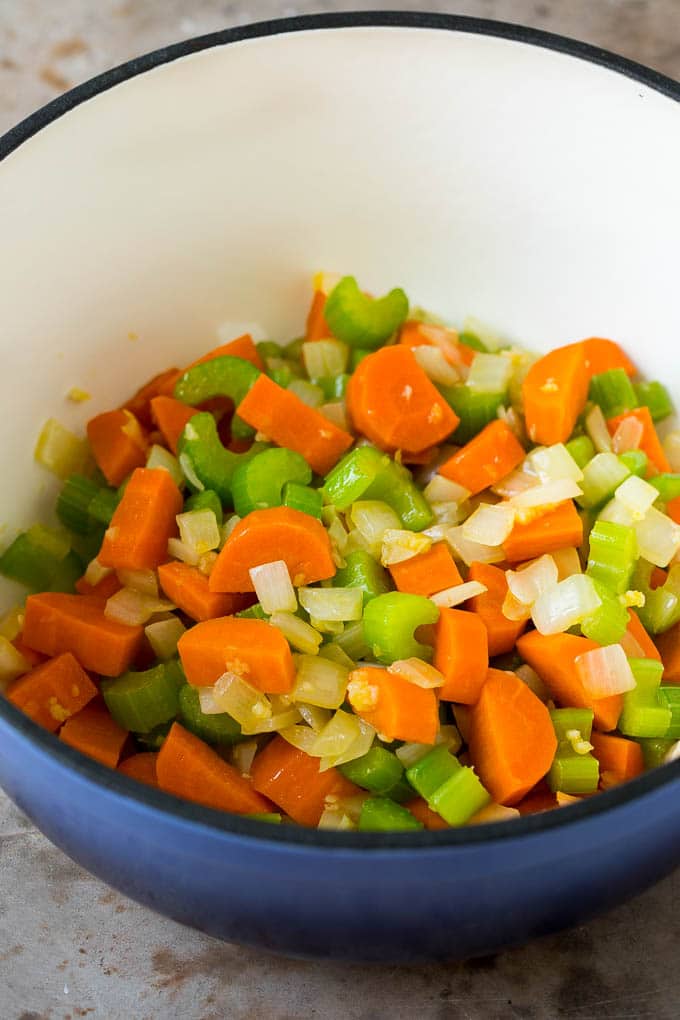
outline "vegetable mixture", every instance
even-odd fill
[[[0,623],[0,679],[8,700],[67,744],[134,779],[204,805],[268,821],[345,830],[443,829],[548,810],[594,795],[679,755],[680,741],[680,432],[660,438],[656,426],[674,410],[662,383],[639,381],[634,364],[614,341],[596,338],[570,343],[540,358],[504,342],[473,320],[460,332],[410,304],[400,288],[377,300],[361,291],[355,279],[317,276],[304,336],[283,347],[242,335],[182,369],[170,368],[144,385],[126,404],[90,419],[85,442],[51,419],[40,435],[35,457],[64,481],[56,506],[58,529],[37,524],[17,536],[0,557],[0,572],[33,592]]]

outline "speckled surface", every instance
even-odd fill
[[[75,1020],[79,1017],[143,1020],[160,1017],[182,1020],[289,1020],[307,1016],[321,1020],[495,1020],[501,1018],[597,1020],[673,1020],[679,1015],[680,975],[678,968],[680,871],[637,899],[591,924],[494,957],[469,963],[398,969],[287,961],[220,943],[161,918],[103,886],[50,845],[0,793],[0,1020]],[[191,0],[0,0],[0,133],[63,90],[108,67],[166,43],[248,21],[307,12],[376,8],[413,9],[418,4],[330,1],[307,5],[266,0]],[[608,47],[680,79],[680,1],[676,0],[480,0],[456,3],[428,1],[428,9],[519,21]]]

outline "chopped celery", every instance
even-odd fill
[[[323,500],[321,490],[295,481],[289,481],[284,484],[282,494],[282,505],[298,510],[318,519],[321,518]]]
[[[601,645],[617,644],[622,638],[628,628],[629,620],[627,609],[612,592],[607,586],[595,580],[594,582],[597,593],[601,600],[601,605],[588,616],[582,620],[580,625],[583,636],[595,641]]]
[[[89,510],[90,504],[99,491],[99,486],[84,476],[75,474],[67,479],[58,497],[56,505],[56,514],[63,525],[73,532],[83,535],[89,535],[98,528],[98,522],[91,517]]]
[[[671,711],[671,721],[667,730],[663,736],[668,739],[675,740],[680,739],[680,685],[662,684],[659,688],[659,694],[662,704]]]
[[[347,554],[345,558],[345,566],[338,569],[333,579],[333,584],[341,587],[360,588],[363,593],[363,600],[364,606],[372,599],[391,590],[391,585],[389,575],[383,566],[365,550],[356,550]]]
[[[633,384],[638,404],[648,407],[653,421],[657,422],[673,414],[674,410],[672,401],[665,386],[657,381],[651,381]]]
[[[465,330],[459,333],[459,342],[477,352],[488,353],[488,349],[480,338],[474,333],[468,330]]]
[[[659,688],[664,666],[655,659],[630,658],[629,663],[636,681],[636,689],[623,694],[623,708],[618,724],[619,730],[625,735],[635,737],[665,737],[671,723],[672,715],[671,709],[663,702],[659,692]]]
[[[271,357],[277,358],[281,358],[284,352],[281,346],[277,343],[273,341],[258,341],[256,345],[257,352],[263,361]],[[288,356],[288,350],[286,347],[286,353]]]
[[[282,505],[284,485],[289,482],[296,482],[307,486],[312,478],[312,471],[303,457],[297,452],[283,448],[273,448],[261,452],[236,467],[231,480],[232,497],[236,513],[242,517],[254,510],[274,507]]]
[[[572,458],[582,470],[586,465],[595,455],[595,449],[590,437],[583,435],[574,438],[565,444],[567,450]]]
[[[382,298],[374,299],[361,291],[355,278],[347,275],[329,293],[324,309],[324,316],[333,336],[354,348],[374,350],[383,344],[404,322],[408,314],[408,300],[403,290],[395,288]]]
[[[70,543],[60,535],[37,523],[25,532],[20,533],[0,557],[0,574],[22,584],[35,591],[47,591],[51,590],[72,591],[74,583],[82,572],[82,566],[70,550]]]
[[[178,660],[172,660],[142,672],[130,671],[115,679],[102,681],[101,690],[108,709],[115,721],[125,729],[135,732],[145,733],[177,716],[179,708],[179,689],[186,680]]]
[[[598,507],[611,498],[618,487],[630,474],[629,470],[614,453],[604,452],[598,454],[583,467],[583,478],[580,483],[582,494],[576,500],[579,505],[586,508]]]
[[[623,452],[618,455],[621,462],[634,477],[645,478],[647,473],[648,459],[647,455],[643,450],[636,449]]]
[[[391,791],[399,784],[404,774],[404,767],[394,753],[380,746],[374,746],[365,755],[339,766],[339,770],[345,777],[356,785],[373,793],[393,798]]]
[[[189,684],[185,684],[180,688],[178,697],[180,718],[185,728],[209,744],[231,744],[242,739],[241,728],[237,722],[226,713],[207,714],[202,712],[198,689]]]
[[[680,473],[661,473],[649,479],[649,484],[658,490],[661,501],[665,503],[680,497]]]
[[[399,592],[390,592],[376,597],[367,604],[364,610],[363,624],[364,636],[376,659],[388,665],[397,660],[416,657],[430,662],[433,649],[417,640],[413,633],[421,626],[435,623],[439,616],[439,609],[431,600],[422,596]]]
[[[461,768],[460,763],[456,757],[450,753],[445,743],[436,746],[405,771],[407,780],[420,796],[427,801],[443,784]]]
[[[592,755],[589,742],[593,724],[593,711],[589,709],[564,708],[551,711],[550,715],[558,742],[557,751],[547,778],[548,785],[553,792],[562,792],[571,795],[580,795],[596,792],[599,780],[599,763]]]
[[[590,533],[587,573],[595,580],[600,582],[616,594],[621,594],[629,589],[638,554],[636,535],[632,527],[605,521],[596,521]]]
[[[325,375],[313,378],[314,384],[320,387],[326,401],[338,400],[344,398],[350,377],[347,373],[344,372],[337,375]]]
[[[223,512],[221,503],[217,493],[209,489],[204,489],[203,491],[191,494],[184,502],[183,512],[188,512],[202,510],[212,510],[215,516],[218,526],[221,526],[223,522]]]
[[[626,372],[621,368],[615,368],[593,376],[590,383],[589,398],[596,404],[600,406],[605,418],[611,418],[637,406],[638,399]]]
[[[309,378],[313,380],[317,377],[323,377],[336,378],[343,375],[346,371],[349,357],[349,349],[346,344],[336,339],[329,338],[304,343],[302,347],[302,359]]]
[[[371,654],[371,650],[364,635],[364,630],[363,621],[358,621],[345,625],[343,632],[334,637],[330,644],[338,646],[353,662],[360,660]]]
[[[360,831],[401,831],[420,830],[424,826],[407,809],[385,797],[369,797],[364,801],[359,818],[358,827]]]
[[[220,440],[214,416],[208,412],[197,412],[186,425],[179,440],[179,461],[190,485],[195,490],[202,491],[210,489],[216,492],[223,506],[232,506],[231,485],[235,471],[241,465],[253,458],[265,449],[264,445],[256,443],[246,452],[238,454],[226,449]]]
[[[247,816],[249,820],[253,820],[273,824],[282,824],[282,817],[281,813],[271,812],[269,813],[260,813],[250,814]]]
[[[358,500],[372,500],[384,502],[394,510],[404,528],[418,532],[429,526],[433,518],[431,508],[408,470],[374,447],[366,445],[354,449],[339,462],[326,477],[323,490],[324,500],[340,510],[345,510]]]
[[[176,399],[193,406],[199,405],[212,398],[222,396],[230,398],[236,407],[242,401],[260,374],[259,370],[246,359],[224,355],[191,366],[179,379],[175,386],[174,395]],[[254,430],[235,416],[232,422],[232,434],[242,437],[253,436]]]
[[[363,348],[351,348],[349,369],[353,372],[355,370],[363,359],[372,353],[370,349],[362,347]]]
[[[484,392],[470,388],[467,384],[439,387],[443,397],[456,413],[460,420],[453,437],[456,443],[465,444],[497,417],[498,408],[502,405],[506,398],[506,391]]]
[[[440,814],[449,825],[462,825],[479,810],[487,804],[491,798],[472,769],[461,765],[457,758],[450,754],[444,743],[435,747],[406,771],[407,778],[412,787],[425,799],[432,810]]]
[[[296,361],[301,358],[303,344],[306,342],[305,337],[298,337],[284,346],[283,351],[286,358]]]
[[[122,493],[120,491],[103,486],[98,491],[89,504],[88,511],[91,517],[101,524],[108,525],[122,497]]]
[[[662,765],[668,752],[673,745],[674,741],[666,738],[638,738],[637,741],[640,745],[642,749],[645,767],[647,769],[655,768]]]
[[[637,608],[637,612],[644,627],[651,634],[663,633],[680,620],[680,563],[671,566],[664,584],[654,589],[651,586],[651,576],[654,565],[643,559],[639,559],[631,583],[634,590],[641,591],[645,598],[644,605]]]

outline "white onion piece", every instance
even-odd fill
[[[437,346],[426,344],[411,348],[418,363],[425,373],[433,382],[446,386],[454,385],[460,381],[460,374],[445,356],[444,352]]]
[[[394,750],[397,756],[406,769],[415,764],[432,750],[433,745],[415,742],[408,742]],[[462,739],[456,725],[441,725],[433,746],[444,744],[452,754],[456,755],[462,746]]]
[[[532,487],[512,497],[509,501],[511,506],[518,510],[530,509],[538,507],[550,507],[582,495],[582,491],[578,484],[572,479],[565,478],[542,483]]]
[[[643,520],[635,521],[634,527],[638,544],[639,555],[660,568],[667,566],[680,548],[680,527],[667,516],[652,506],[647,512]]]
[[[130,588],[123,588],[107,600],[103,614],[109,619],[128,626],[137,626],[145,624],[157,613],[172,611],[176,608],[174,604],[168,601],[145,595]]]
[[[597,609],[601,604],[601,600],[596,591],[591,578],[586,575],[578,574],[567,578],[539,597],[532,608],[532,619],[538,631],[545,635],[561,633],[578,623]]]
[[[383,566],[387,566],[407,560],[415,556],[426,552],[430,549],[432,542],[429,536],[403,529],[386,529],[383,535],[380,561]]]
[[[180,533],[180,540],[188,546],[195,548],[199,556],[204,553],[219,547],[221,536],[214,511],[206,509],[177,514],[176,519]]]
[[[631,632],[628,629],[622,636],[619,642],[625,653],[628,658],[643,658],[647,657],[645,651]]]
[[[492,803],[487,805],[476,813],[467,821],[466,825],[486,824],[501,821],[507,821],[520,817],[520,813],[518,809],[501,805],[496,803]]]
[[[445,679],[442,673],[431,665],[416,657],[403,660],[397,660],[387,667],[388,672],[396,674],[411,683],[425,689],[431,689],[443,686]]]
[[[506,540],[512,531],[515,523],[515,510],[507,504],[501,503],[493,505],[484,503],[479,505],[462,526],[462,534],[467,540],[489,546],[501,546]]]
[[[582,565],[577,550],[572,547],[553,551],[551,555],[557,567],[558,575],[558,582],[574,574],[582,573]]]
[[[558,584],[558,570],[554,560],[551,555],[545,554],[517,570],[506,570],[506,579],[510,593],[514,596],[517,601],[528,607],[532,606],[540,596]]]
[[[620,454],[629,451],[638,449],[643,436],[644,428],[642,423],[636,416],[628,416],[623,419],[617,427],[612,437],[612,449],[615,454]]]
[[[630,526],[634,523],[632,514],[625,505],[615,498],[609,501],[598,515],[598,520]]]
[[[212,701],[204,695],[204,688],[198,688],[202,711],[208,714],[225,711],[245,729],[256,727],[272,717],[273,711],[271,702],[267,696],[235,672],[226,671],[218,679],[211,689]]]
[[[629,511],[634,521],[642,520],[659,495],[658,490],[647,482],[635,475],[631,475],[615,489],[614,498]]]
[[[624,650],[620,644],[613,644],[588,651],[576,657],[575,662],[576,672],[587,694],[593,698],[598,699],[620,694],[635,689],[636,682]]]
[[[476,581],[470,581],[450,587],[432,595],[431,600],[434,604],[440,607],[451,608],[464,602],[471,598],[483,594],[488,590],[486,586],[480,582]]]
[[[527,459],[533,470],[544,483],[568,479],[578,483],[583,477],[583,472],[562,442],[548,447],[538,447],[529,454]]]
[[[338,708],[344,700],[350,671],[340,664],[320,656],[299,655],[295,657],[297,673],[293,694],[294,701],[302,701],[319,707],[334,709]]]
[[[537,475],[531,471],[528,461],[525,459],[522,466],[513,471],[491,487],[492,491],[503,498],[509,499],[539,485],[540,481]]]
[[[599,453],[612,451],[612,444],[611,439],[603,413],[599,405],[594,405],[585,417],[585,428],[595,447]]]
[[[518,600],[509,590],[505,596],[501,609],[502,613],[506,618],[515,622],[525,621],[531,618],[531,605]]]
[[[470,495],[470,491],[457,483],[439,474],[435,474],[424,489],[424,494],[427,500],[431,503],[451,502],[458,503],[464,502]]]
[[[255,592],[264,612],[270,614],[277,612],[295,612],[297,608],[297,599],[286,563],[282,559],[257,566],[249,569],[249,573]]]
[[[502,393],[507,389],[512,371],[512,364],[510,359],[502,354],[489,354],[481,352],[476,352],[470,367],[467,379],[467,385],[473,390],[486,393]]]
[[[245,777],[250,777],[250,771],[253,761],[258,749],[258,743],[254,740],[236,743],[233,747],[231,753],[232,761],[239,772]]]
[[[200,556],[195,547],[188,545],[179,539],[173,537],[168,540],[167,549],[168,555],[173,558],[192,566],[197,566]]]
[[[269,620],[270,624],[278,628],[292,647],[303,653],[313,655],[317,653],[322,641],[321,634],[299,617],[289,612],[273,612]]]
[[[167,661],[176,655],[178,641],[186,629],[179,618],[174,616],[151,623],[144,629],[147,639],[156,657],[162,661]]]
[[[84,575],[84,579],[86,583],[94,587],[113,572],[113,568],[102,566],[97,558],[93,558],[89,563]]]
[[[0,691],[4,691],[9,684],[20,676],[26,673],[31,669],[30,665],[24,657],[5,636],[0,636]]]
[[[666,754],[664,758],[664,764],[668,764],[679,759],[680,759],[680,740],[678,740],[670,747]]]
[[[668,433],[662,443],[664,451],[670,463],[670,470],[673,472],[680,472],[680,431],[675,430]]]
[[[514,671],[517,675],[542,702],[546,703],[550,700],[551,695],[549,690],[535,670],[527,664],[523,664]]]
[[[318,407],[318,412],[343,431],[350,432],[345,402],[342,400],[326,402]]]
[[[502,546],[489,546],[468,540],[463,533],[462,526],[446,529],[445,537],[457,557],[468,565],[474,562],[493,563],[500,562],[505,559],[505,553]]]
[[[119,580],[123,586],[155,598],[159,597],[158,579],[156,573],[152,570],[127,570],[119,569],[117,575]]]

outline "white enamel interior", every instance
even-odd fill
[[[645,371],[680,391],[680,367],[673,351],[680,333],[677,287],[680,228],[680,104],[620,74],[550,50],[490,37],[426,29],[356,28],[281,35],[218,47],[158,67],[88,101],[41,131],[0,164],[1,269],[0,274],[0,404],[3,412],[1,542],[39,516],[45,518],[58,484],[31,462],[34,439],[46,416],[80,428],[91,414],[116,404],[155,370],[182,363],[254,321],[273,339],[287,339],[301,332],[312,272],[319,268],[354,273],[372,291],[402,284],[415,301],[457,321],[473,313],[512,337],[540,350],[591,334],[615,337],[632,351]],[[64,398],[74,384],[92,392],[92,401],[75,407]]]

